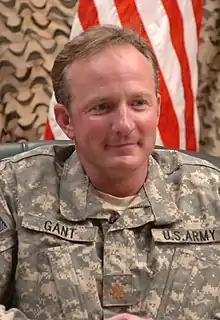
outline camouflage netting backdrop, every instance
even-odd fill
[[[68,41],[73,17],[74,7],[76,0],[0,0],[0,141],[5,142],[25,140],[37,140],[43,138],[44,127],[52,91],[50,75],[50,71],[55,57],[60,50],[64,43]],[[211,154],[220,155],[220,0],[204,0],[204,11],[199,58],[199,79],[198,108],[201,122],[200,149]]]

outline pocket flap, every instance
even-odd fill
[[[96,238],[97,231],[97,227],[93,227],[74,225],[69,225],[64,223],[57,220],[46,219],[45,217],[36,216],[32,214],[28,214],[23,217],[22,223],[22,227],[31,230],[51,234],[70,241],[77,242],[94,242]]]

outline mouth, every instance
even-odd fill
[[[121,144],[113,144],[109,145],[109,148],[131,148],[137,145],[136,143],[123,143]]]

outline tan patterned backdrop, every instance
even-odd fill
[[[51,85],[50,72],[54,58],[64,44],[68,40],[72,23],[74,0],[0,0],[0,109],[0,140],[4,142],[23,140],[37,140],[42,138],[49,103],[51,95]]]
[[[42,138],[51,95],[51,87],[50,72],[54,58],[63,45],[68,40],[73,16],[73,10],[76,0],[0,0],[0,141],[4,142],[24,140],[37,140]],[[199,55],[199,68],[200,72],[199,79],[198,107],[201,123],[201,150],[213,154],[220,155],[220,0],[204,0],[204,15],[201,36],[201,43]]]
[[[199,64],[199,79],[198,102],[198,107],[200,118],[201,127],[200,134],[200,150],[211,154],[220,156],[220,0],[203,0],[204,5],[203,16],[203,22],[200,37]]]

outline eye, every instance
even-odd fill
[[[101,103],[97,105],[96,105],[91,108],[92,111],[99,112],[101,113],[110,111],[111,107],[110,104],[106,103]]]
[[[132,106],[136,108],[141,108],[139,109],[147,108],[145,107],[149,104],[148,103],[145,99],[138,99],[133,101],[132,102]]]

